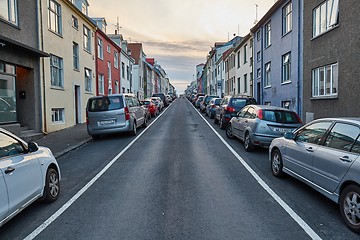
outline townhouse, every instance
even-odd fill
[[[144,100],[144,72],[146,56],[143,50],[142,43],[128,43],[128,46],[127,46],[130,51],[130,55],[135,61],[135,65],[134,63],[132,71],[133,77],[133,86],[134,90],[133,91],[140,100]]]
[[[360,116],[360,109],[354,106],[360,101],[359,93],[360,87],[358,81],[360,74],[360,68],[358,68],[360,47],[359,28],[357,23],[358,15],[360,8],[360,2],[356,0],[339,1],[339,0],[317,0],[313,1],[304,1],[304,20],[303,24],[304,40],[304,60],[303,83],[304,87],[303,96],[304,101],[302,118],[308,122],[313,119],[324,117],[345,116]]]
[[[93,18],[93,19],[97,26],[97,29],[95,33],[95,37],[97,45],[95,57],[96,59],[96,95],[103,95],[116,94],[121,92],[120,88],[120,70],[119,63],[121,48],[106,35],[106,28],[107,24],[105,18]]]
[[[264,16],[251,30],[254,37],[254,70],[256,74],[254,81],[254,95],[258,103],[283,107],[287,108],[296,112],[301,116],[302,110],[302,97],[303,45],[302,21],[303,17],[303,0],[278,0]]]
[[[42,103],[44,100],[41,96],[43,91],[42,86],[40,63],[49,59],[49,55],[41,50],[41,44],[37,32],[39,28],[38,23],[38,16],[36,12],[42,2],[34,1],[23,1],[9,0],[7,1],[2,1],[0,9],[0,124],[5,128],[24,138],[27,132],[40,133],[42,129]]]
[[[71,1],[65,0],[40,0],[41,5],[39,9],[40,23],[41,49],[46,52],[51,56],[45,59],[41,63],[41,80],[43,92],[42,110],[43,112],[43,128],[44,132],[51,132],[72,126],[80,123],[84,123],[86,119],[85,112],[87,99],[95,95],[95,76],[96,72],[95,63],[94,35],[97,27],[87,15],[88,4],[86,0],[78,0],[74,2],[81,5],[81,10],[74,5]]]
[[[224,94],[227,95],[235,95],[235,80],[236,78],[235,73],[236,73],[235,68],[235,57],[234,48],[231,48],[224,52],[223,57],[224,62],[225,66],[225,90]]]

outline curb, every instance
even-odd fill
[[[88,138],[84,140],[75,145],[69,147],[59,152],[53,154],[56,159],[64,155],[69,152],[74,150],[86,144],[92,140],[92,138]]]

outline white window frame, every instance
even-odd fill
[[[114,66],[117,70],[119,66],[119,57],[117,56],[119,56],[117,51],[115,49],[114,52]]]
[[[73,69],[78,71],[79,69],[79,45],[75,42],[73,42]]]
[[[261,69],[259,67],[257,70],[257,78],[261,78]]]
[[[282,35],[284,35],[288,33],[292,30],[292,2],[290,2],[285,6],[283,7],[282,12]]]
[[[57,2],[54,0],[49,0],[48,13],[48,24],[49,30],[57,34],[62,35],[62,24],[61,9],[61,5]]]
[[[269,62],[265,64],[265,73],[264,86],[267,87],[271,87],[271,62]]]
[[[338,63],[333,63],[335,64],[332,64],[313,69],[311,74],[312,78],[312,97],[314,98],[318,98],[337,97],[338,93]]]
[[[1,9],[6,11],[4,12],[0,11],[0,18],[6,20],[6,21],[11,23],[15,25],[18,25],[18,13],[17,4],[17,0],[6,0],[6,9]]]
[[[51,80],[51,86],[53,87],[64,88],[63,75],[63,59],[59,57],[54,55],[50,55],[50,62]],[[56,80],[55,78],[56,76]]]
[[[315,8],[313,10],[313,37],[319,36],[320,35],[330,30],[336,26],[338,25],[339,5],[339,0],[327,0]]]
[[[63,108],[53,108],[51,109],[52,117],[52,123],[56,124],[60,123],[64,123],[65,121],[65,109]]]
[[[287,83],[291,82],[291,52],[285,53],[287,54],[282,55],[282,74],[281,83]]]
[[[110,45],[107,45],[107,52],[110,53],[111,53],[111,49]]]
[[[244,59],[243,63],[246,64],[247,62],[247,44],[245,44],[244,47],[244,52],[243,53]]]
[[[72,27],[77,30],[78,30],[79,26],[79,24],[78,19],[74,16],[72,14]]]
[[[99,95],[103,95],[104,93],[104,74],[99,74],[98,77],[98,93]]]
[[[85,87],[85,91],[88,92],[92,92],[92,70],[88,68],[84,68],[84,73]]]
[[[269,21],[269,22],[265,24],[265,48],[269,47],[270,45],[271,47],[271,21]]]
[[[91,33],[90,29],[86,26],[84,24],[83,29],[83,44],[84,50],[90,53],[91,53]]]
[[[102,60],[103,60],[103,40],[99,37],[98,36],[97,42],[98,58]]]

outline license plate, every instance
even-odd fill
[[[102,121],[98,121],[98,126],[110,125],[115,123],[115,120],[104,120]]]
[[[293,129],[283,128],[273,128],[274,131],[283,133],[287,132],[291,132],[292,130]]]

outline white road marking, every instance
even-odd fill
[[[31,233],[26,237],[25,236],[24,240],[32,240],[44,230],[62,214],[83,194],[106,172],[131,146],[148,130],[148,128],[158,120],[158,118],[162,116],[168,108],[167,108],[150,124],[134,139],[116,156],[92,179],[78,192],[69,200],[58,210],[44,222]]]
[[[240,162],[245,168],[256,180],[264,190],[266,190],[273,199],[278,202],[281,207],[287,212],[312,239],[321,240],[321,238],[295,211],[272,190],[269,185],[266,184],[264,180],[262,180],[260,176],[255,172],[237,152],[225,141],[222,137],[210,124],[194,106],[194,108],[196,111],[200,116],[212,130],[224,144],[233,154]]]

